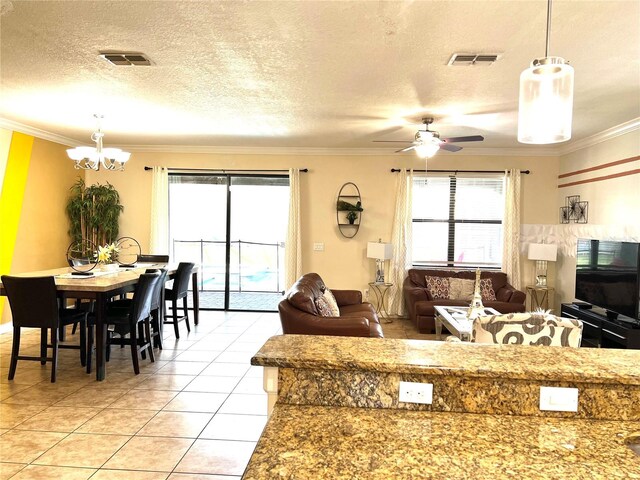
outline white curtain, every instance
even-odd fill
[[[169,254],[169,228],[168,224],[169,212],[168,173],[168,168],[162,167],[153,167],[152,176],[151,220],[149,251],[150,254]]]
[[[289,208],[288,227],[285,248],[285,285],[287,289],[302,275],[302,257],[301,238],[300,215],[300,186],[299,188],[300,174],[299,169],[290,168],[289,171],[289,181],[290,191]]]
[[[412,263],[412,200],[413,170],[408,172],[403,168],[397,177],[397,190],[391,242],[393,246],[393,256],[390,261],[389,282],[394,284],[389,291],[389,315],[404,316],[405,310],[402,287],[405,278]]]
[[[504,221],[504,232],[503,253],[502,270],[507,274],[508,282],[517,289],[521,289],[520,260],[520,207],[521,175],[519,169],[506,170],[506,183]]]

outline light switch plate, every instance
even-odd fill
[[[324,243],[323,243],[318,242],[313,244],[313,250],[316,251],[324,251]]]
[[[400,381],[399,402],[409,403],[432,404],[433,390],[433,383],[406,382]]]
[[[578,412],[578,396],[579,392],[577,388],[555,387],[540,387],[540,410],[547,411]]]

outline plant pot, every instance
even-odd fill
[[[100,270],[104,272],[117,272],[119,268],[118,264],[117,263],[113,263],[111,264],[105,264],[101,265]]]

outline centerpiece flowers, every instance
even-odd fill
[[[117,255],[119,250],[115,242],[103,246],[99,246],[95,254],[96,259],[100,264],[104,265],[103,270],[115,270],[117,267],[116,263]]]

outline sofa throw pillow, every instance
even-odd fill
[[[480,290],[482,301],[496,301],[496,295],[490,278],[486,278],[484,279],[480,279]]]
[[[340,314],[339,308],[335,297],[329,288],[326,288],[323,294],[323,296],[327,302],[328,305],[331,311],[331,316],[337,317],[341,315]]]
[[[474,280],[469,279],[455,278],[449,278],[449,294],[448,299],[454,300],[458,300],[471,301],[473,298],[475,284]]]
[[[329,317],[333,316],[329,304],[324,296],[322,296],[317,298],[314,302],[318,311],[319,314],[324,317]]]
[[[433,299],[449,299],[450,284],[450,280],[448,277],[430,276],[425,276],[425,280],[426,286]]]

